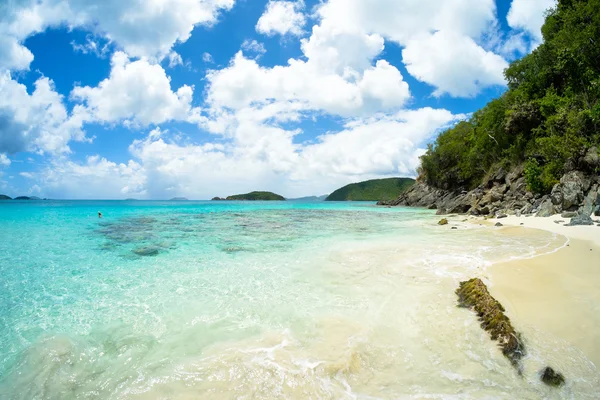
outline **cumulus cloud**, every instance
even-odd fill
[[[432,34],[419,36],[408,41],[402,52],[404,62],[409,73],[416,78],[435,87],[434,96],[440,96],[446,93],[456,97],[472,97],[479,93],[485,87],[504,84],[503,72],[508,66],[506,60],[497,54],[485,50],[474,42],[470,37],[461,35],[451,31],[438,31]]]
[[[113,0],[92,2],[87,0],[20,0],[4,2],[0,7],[0,54],[5,55],[0,60],[0,68],[19,69],[27,69],[33,58],[30,52],[20,44],[28,37],[51,27],[65,25],[71,28],[80,27],[113,42],[131,56],[161,59],[169,54],[174,44],[187,41],[196,25],[210,25],[216,22],[220,11],[232,9],[235,0]]]
[[[247,39],[242,43],[241,49],[249,53],[254,53],[260,56],[267,52],[263,44],[255,40],[251,40]]]
[[[45,77],[40,78],[34,83],[35,88],[31,95],[27,92],[27,88],[12,79],[9,72],[0,74],[0,119],[0,151],[10,154],[23,151],[27,151],[57,153],[69,151],[68,143],[72,140],[80,141],[85,140],[85,135],[81,129],[82,121],[75,117],[69,115],[62,101],[62,96],[54,90],[53,82]]]
[[[507,16],[507,20],[510,27],[523,30],[529,33],[538,45],[542,39],[541,28],[544,22],[545,16],[545,12],[556,5],[556,0],[513,0]]]
[[[352,120],[346,124],[342,131],[324,134],[313,143],[301,143],[296,139],[303,133],[298,130],[286,130],[271,119],[284,107],[275,103],[253,113],[251,109],[241,109],[231,129],[233,133],[228,139],[218,143],[192,144],[186,139],[157,128],[143,139],[136,140],[128,147],[133,160],[125,164],[118,164],[98,156],[89,157],[84,163],[78,163],[63,159],[54,161],[52,165],[41,173],[39,178],[50,195],[77,198],[168,198],[176,196],[203,199],[258,189],[271,190],[291,197],[313,193],[325,193],[350,182],[381,176],[413,175],[423,150],[421,144],[442,129],[465,117],[448,111],[427,108]]]
[[[304,8],[304,3],[302,0],[294,1],[287,1],[269,0],[267,5],[265,11],[257,22],[256,27],[257,32],[270,36],[278,34],[283,35],[289,34],[299,36],[303,34],[303,28],[306,23],[305,17],[302,11]]]
[[[131,61],[125,53],[116,51],[111,60],[111,74],[96,87],[75,87],[71,93],[71,99],[85,103],[76,110],[77,115],[86,122],[94,121],[111,123],[120,121],[124,121],[129,124],[140,125],[158,124],[172,120],[187,120],[194,111],[191,106],[193,87],[184,85],[175,91],[171,90],[170,78],[159,64],[152,64],[146,59]]]
[[[7,167],[11,165],[11,161],[7,156],[5,153],[0,153],[0,166],[5,167]]]

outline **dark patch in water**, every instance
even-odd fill
[[[135,249],[132,250],[133,253],[139,256],[145,257],[146,256],[157,256],[160,252],[158,247],[150,246],[146,246],[142,247],[139,247]]]

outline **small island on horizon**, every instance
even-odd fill
[[[377,179],[360,182],[347,185],[335,191],[328,196],[324,201],[379,201],[383,199],[396,199],[400,194],[414,185],[415,180],[411,178],[387,178],[385,179]]]
[[[286,199],[282,196],[278,194],[272,192],[264,191],[255,191],[248,193],[244,194],[232,195],[225,198],[215,197],[211,200],[216,201],[221,201],[225,200],[230,201],[285,201]]]

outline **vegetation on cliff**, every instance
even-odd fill
[[[504,73],[509,87],[505,94],[489,103],[482,109],[473,114],[470,120],[462,122],[442,133],[422,157],[421,177],[430,186],[453,191],[476,188],[488,175],[503,167],[505,169],[525,163],[525,177],[529,190],[538,193],[548,193],[564,173],[580,168],[586,157],[598,157],[597,147],[600,141],[600,0],[559,0],[558,5],[549,11],[542,30],[544,42],[530,54],[512,63]]]
[[[286,199],[282,196],[271,192],[261,191],[255,191],[250,193],[228,196],[225,200],[237,200],[258,201],[282,201]]]
[[[351,184],[343,187],[335,191],[326,198],[326,201],[368,201],[391,200],[396,198],[404,191],[414,185],[414,179],[408,178],[388,178],[386,179],[380,179],[372,180]]]

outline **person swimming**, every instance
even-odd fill
[[[101,218],[103,217],[102,213],[99,211],[98,212],[98,217]]]

